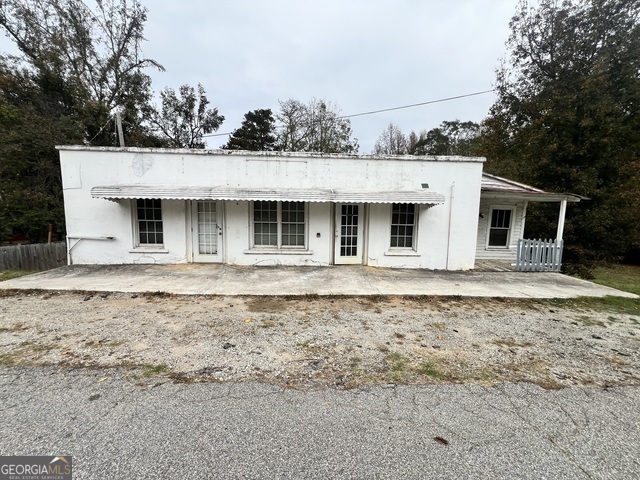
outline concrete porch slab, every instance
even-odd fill
[[[480,272],[476,271],[462,272],[433,271],[414,269],[394,269],[357,266],[309,267],[249,267],[225,265],[180,264],[176,265],[72,265],[0,282],[0,290],[33,289],[68,291],[108,291],[137,293],[148,292],[194,295],[400,295],[451,296],[522,298],[559,298],[616,296],[638,298],[632,294],[557,273]]]

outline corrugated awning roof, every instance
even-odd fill
[[[483,172],[481,183],[481,191],[502,196],[508,196],[528,198],[535,201],[554,201],[567,200],[571,202],[578,202],[587,198],[575,194],[567,193],[558,193],[548,192],[538,188]]]
[[[271,201],[333,202],[338,203],[389,203],[428,204],[432,205],[443,204],[445,200],[444,195],[426,189],[407,191],[345,191],[326,189],[280,189],[217,187],[187,186],[117,185],[111,186],[96,186],[91,189],[91,197],[112,200],[145,198],[150,199],[189,200]]]

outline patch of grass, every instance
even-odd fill
[[[480,382],[486,384],[494,384],[502,381],[502,377],[490,367],[487,367],[478,371],[474,371],[469,374],[469,379]]]
[[[31,327],[25,326],[22,322],[18,322],[8,327],[0,327],[0,333],[13,332],[25,330],[26,330]]]
[[[349,358],[349,364],[351,368],[355,368],[359,365],[361,364],[362,360],[363,359],[358,356],[353,356]]]
[[[605,360],[617,366],[624,367],[628,366],[632,363],[631,362],[625,358],[620,356],[611,356],[607,357],[603,357],[604,359]]]
[[[0,354],[0,366],[26,365],[30,365],[40,358],[41,354],[47,353],[57,347],[56,345],[48,344],[38,344],[31,342],[24,342],[8,352]]]
[[[297,344],[297,348],[298,347],[312,353],[316,353],[321,352],[322,348],[320,345],[313,343],[310,339],[305,341]]]
[[[571,299],[558,299],[548,300],[547,304],[574,311],[579,310],[586,311],[590,310],[599,311],[603,311],[623,314],[640,315],[640,299],[620,297],[607,296],[605,297],[582,297]]]
[[[596,283],[639,295],[640,295],[640,266],[624,265],[617,265],[613,266],[596,268],[593,273],[594,277],[594,282]]]
[[[445,375],[438,367],[435,362],[429,361],[425,361],[418,367],[417,372],[421,375],[427,376],[437,380],[444,379]]]
[[[576,319],[584,325],[587,326],[595,326],[606,327],[606,326],[603,321],[597,320],[596,320],[586,315],[582,315],[576,318]]]
[[[259,296],[257,297],[250,298],[246,301],[246,305],[249,312],[253,312],[274,313],[286,311],[290,300],[282,297],[274,296]],[[307,301],[314,300],[311,298],[306,296],[302,298]]]
[[[0,271],[0,281],[3,281],[23,276],[32,274],[38,272],[34,270],[11,269],[7,270]]]
[[[11,366],[19,364],[22,359],[21,353],[17,350],[12,350],[12,351],[0,354],[0,366]]]
[[[505,339],[493,339],[489,342],[498,346],[502,346],[510,348],[517,347],[523,348],[524,347],[528,347],[532,345],[532,343],[528,341],[519,342],[512,338]]]
[[[167,372],[169,367],[163,363],[161,364],[146,364],[142,366],[142,370],[141,377],[146,378],[155,377]]]
[[[394,372],[401,372],[405,370],[408,363],[408,359],[403,355],[397,352],[388,354],[385,358],[385,362],[389,365],[390,370]]]

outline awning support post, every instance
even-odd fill
[[[560,207],[559,218],[558,220],[556,240],[558,241],[563,240],[563,236],[565,219],[567,202],[566,198],[560,202]]]

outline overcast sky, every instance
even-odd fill
[[[182,84],[203,84],[210,101],[226,119],[218,133],[229,132],[239,127],[245,113],[260,108],[278,109],[278,101],[293,98],[306,103],[313,97],[331,101],[346,115],[451,97],[491,89],[494,83],[495,70],[504,54],[509,20],[515,11],[517,0],[271,0],[212,0],[160,1],[142,0],[149,10],[143,49],[145,56],[157,60],[166,68],[165,72],[150,71],[156,92],[167,86],[177,89]],[[445,120],[482,121],[496,97],[490,93],[464,99],[353,118],[352,129],[360,145],[360,153],[371,153],[376,139],[391,121],[405,133],[433,128]],[[208,146],[215,149],[226,142],[227,137],[209,137]],[[0,39],[0,48],[6,51],[7,39]]]

